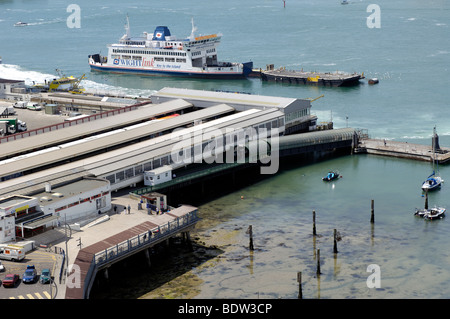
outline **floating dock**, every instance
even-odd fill
[[[319,72],[309,72],[303,71],[287,70],[284,68],[273,69],[273,65],[268,65],[265,71],[260,71],[261,80],[265,81],[282,82],[288,83],[309,85],[330,86],[336,87],[347,86],[353,86],[358,85],[360,80],[365,77],[361,74],[356,73],[334,72],[327,72],[323,73]],[[253,74],[258,73],[254,71]]]

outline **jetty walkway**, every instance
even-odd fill
[[[56,299],[88,299],[91,288],[96,276],[100,273],[107,277],[108,269],[111,265],[137,253],[145,253],[148,262],[150,265],[150,257],[148,249],[181,233],[186,240],[190,239],[189,233],[200,219],[197,214],[197,208],[189,205],[184,205],[159,215],[153,214],[149,215],[147,210],[140,210],[136,199],[127,195],[113,198],[112,205],[119,207],[116,213],[112,208],[110,213],[101,217],[105,220],[95,225],[86,225],[78,231],[72,230],[70,235],[68,234],[67,242],[61,240],[55,246],[67,251],[62,268],[67,270],[67,276],[63,282],[58,283]],[[71,272],[67,269],[67,265],[71,267]],[[130,214],[127,208],[130,204]]]
[[[355,149],[355,153],[364,153],[411,159],[432,162],[433,160],[433,150],[431,145],[413,144],[413,143],[393,141],[378,139],[363,138],[359,140],[358,145]],[[450,148],[444,147],[440,147],[434,155],[434,158],[437,163],[447,163],[450,159]]]

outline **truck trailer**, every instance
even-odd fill
[[[20,120],[16,118],[0,118],[0,135],[5,136],[3,135],[14,134],[18,132],[22,132],[27,131],[27,127],[26,122]]]

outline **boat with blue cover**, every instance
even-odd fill
[[[167,26],[157,26],[153,33],[143,32],[142,36],[136,37],[131,37],[128,16],[125,27],[126,33],[120,38],[119,43],[108,45],[108,53],[106,57],[96,54],[89,55],[89,63],[91,70],[98,71],[156,76],[171,76],[195,78],[222,79],[246,78],[251,72],[253,67],[253,62],[240,63],[232,62],[219,62],[217,55],[217,48],[221,39],[221,34],[213,34],[201,36],[195,36],[196,28],[193,21],[191,35],[185,38],[178,38],[172,35]]]
[[[332,170],[334,171],[329,171],[327,175],[321,179],[324,181],[330,181],[338,179],[340,177],[340,173],[336,170]]]
[[[437,174],[434,168],[435,166],[435,159],[436,149],[439,148],[437,144],[438,144],[437,139],[436,129],[435,127],[433,131],[432,148],[432,154],[433,170],[432,174],[428,176],[426,180],[422,183],[422,187],[421,187],[424,192],[429,191],[435,190],[440,188],[442,183],[444,182],[442,178],[439,173],[439,169],[437,165]]]

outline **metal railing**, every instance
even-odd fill
[[[111,263],[116,259],[128,254],[133,251],[149,245],[160,240],[165,237],[169,237],[179,231],[180,229],[185,228],[196,223],[200,219],[197,215],[197,209],[185,215],[180,217],[179,217],[172,221],[171,221],[164,225],[156,227],[136,236],[115,245],[95,254],[93,260],[92,264],[94,264],[98,267],[106,263]]]
[[[196,179],[210,174],[232,168],[246,163],[223,163],[223,164],[215,166],[205,169],[186,175],[178,177],[166,182],[152,186],[147,186],[143,188],[133,191],[134,194],[140,195],[148,193],[155,191],[159,189],[168,187],[184,182]]]

